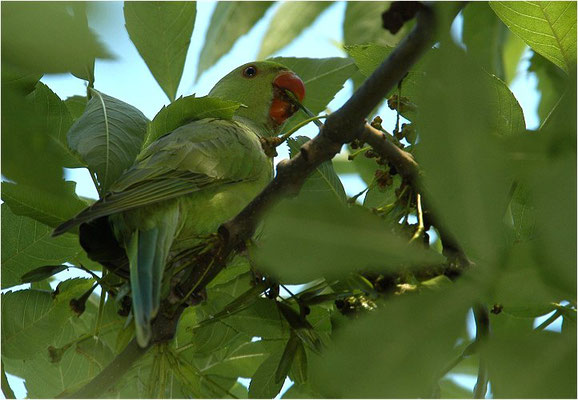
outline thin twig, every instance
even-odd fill
[[[543,330],[555,321],[561,316],[562,316],[562,312],[560,310],[556,310],[552,315],[537,327],[534,329],[537,331]]]
[[[478,345],[487,340],[490,334],[490,325],[489,314],[486,306],[481,304],[476,304],[473,308],[475,322],[476,324],[476,336],[475,340]],[[485,359],[482,354],[480,356],[477,380],[474,389],[474,398],[478,399],[485,398],[488,384],[488,374]]]
[[[410,239],[410,243],[416,240],[421,236],[424,231],[424,227],[423,214],[421,200],[421,195],[418,193],[416,197],[416,202],[418,221],[418,227],[412,238]]]

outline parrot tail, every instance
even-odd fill
[[[147,230],[136,230],[128,243],[127,250],[130,267],[130,279],[132,295],[132,304],[137,342],[142,347],[146,347],[152,338],[151,322],[159,311],[163,273],[167,256],[173,240],[175,231],[175,224],[164,224]]]

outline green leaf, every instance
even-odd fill
[[[387,10],[392,2],[388,1],[352,1],[346,3],[346,8],[343,26],[343,40],[345,45],[362,44],[373,43],[382,45],[395,46],[400,39],[404,36],[407,31],[406,25],[395,35],[383,29],[381,14]]]
[[[2,295],[2,308],[11,312],[2,312],[2,356],[7,358],[22,359],[34,358],[38,353],[42,352],[47,355],[48,346],[56,344],[67,320],[73,316],[68,303],[70,299],[87,290],[92,284],[91,280],[77,279],[72,281],[54,300],[50,292],[34,290],[24,290],[13,292],[8,292]]]
[[[63,263],[76,257],[82,250],[78,244],[78,237],[72,234],[66,234],[56,238],[51,237],[52,228],[26,217],[14,215],[5,203],[1,205],[2,250],[2,288],[21,284],[21,276],[37,267],[49,264],[54,265]]]
[[[87,206],[85,202],[79,199],[75,192],[76,182],[67,181],[64,192],[54,193],[22,184],[15,184],[6,182],[2,182],[2,189],[1,191],[2,199],[10,208],[12,212],[16,215],[28,217],[47,225],[51,227],[56,227],[61,223],[75,215]]]
[[[278,394],[282,387],[284,382],[283,380],[277,382],[275,378],[275,373],[281,358],[281,353],[274,353],[269,356],[259,367],[251,379],[249,390],[249,398],[255,398],[272,399]]]
[[[385,188],[380,188],[378,184],[374,184],[367,192],[363,203],[364,207],[373,208],[377,208],[394,203],[398,199],[394,191],[399,188],[401,184],[401,179],[399,175],[395,175],[393,178],[393,183]]]
[[[56,363],[52,362],[46,350],[40,352],[31,359],[22,360],[6,359],[8,367],[13,374],[24,377],[26,381],[27,395],[34,398],[53,398],[67,394],[71,394],[87,383],[107,365],[113,359],[113,354],[108,346],[97,338],[89,338],[73,345],[62,353],[62,358]],[[70,319],[65,325],[58,337],[56,346],[62,346],[77,339],[79,333]]]
[[[454,344],[465,323],[466,313],[471,301],[471,291],[464,288],[452,288],[445,291],[424,293],[419,295],[398,297],[388,302],[387,307],[381,308],[353,321],[340,329],[334,337],[330,348],[325,351],[322,356],[311,357],[311,380],[324,397],[337,398],[427,398],[432,397],[439,375],[450,359]]]
[[[517,328],[494,332],[483,353],[486,358],[493,393],[496,398],[576,398],[576,329],[561,333],[542,331],[523,331]]]
[[[283,394],[282,399],[302,399],[306,398],[317,399],[324,397],[315,391],[309,384],[301,384],[295,383]]]
[[[224,358],[218,362],[213,363],[209,368],[203,370],[204,373],[235,377],[244,377],[249,378],[253,376],[258,368],[269,355],[269,352],[264,345],[264,341],[258,341],[254,342],[246,342],[232,348]]]
[[[250,2],[235,2],[219,2],[214,10],[199,58],[199,63],[197,69],[196,80],[200,77],[203,72],[212,66],[226,53],[232,48],[237,39],[249,32],[257,22],[262,18],[265,13],[273,3],[268,1]]]
[[[238,332],[242,333],[251,337],[257,336],[265,339],[286,339],[289,335],[287,325],[277,309],[274,301],[267,299],[260,298],[248,308],[231,316],[225,320],[226,324]]]
[[[93,97],[89,102],[83,115],[74,123],[67,135],[70,147],[79,154],[92,172],[96,173],[101,187],[101,193],[105,193],[121,174],[125,170],[132,165],[142,145],[146,131],[147,118],[136,108],[115,98],[106,95],[95,90],[91,90]]]
[[[232,119],[235,112],[240,106],[240,103],[232,101],[208,96],[197,98],[193,96],[181,97],[169,105],[162,108],[148,125],[145,142],[143,148],[162,136],[183,125],[189,122],[206,118]]]
[[[359,70],[365,77],[369,77],[373,72],[389,55],[393,51],[393,47],[376,45],[377,44],[369,44],[367,45],[355,45],[345,46],[345,49],[349,56],[353,58]],[[417,97],[421,90],[425,79],[424,64],[430,56],[427,55],[415,64],[403,79],[402,83],[401,94],[404,97],[408,97],[412,102]],[[387,97],[398,91],[397,86],[385,96]]]
[[[423,170],[423,181],[430,207],[455,237],[459,238],[460,243],[468,257],[475,259],[479,258],[490,264],[494,262],[505,242],[505,227],[503,223],[510,183],[506,174],[506,156],[503,144],[495,133],[517,132],[513,117],[506,112],[514,108],[506,103],[505,113],[490,106],[497,103],[495,94],[500,86],[492,85],[492,79],[457,48],[442,45],[439,52],[430,58],[426,71],[428,76],[421,88],[421,93],[417,99],[419,110],[416,121],[421,140],[415,156]]]
[[[38,73],[31,73],[7,63],[2,63],[1,72],[1,79],[3,90],[9,89],[18,93],[21,95],[27,95],[34,90],[38,82],[42,78],[42,74]]]
[[[58,133],[62,128],[67,129],[71,122],[66,108],[62,104],[56,95],[50,92],[50,96],[36,96],[36,90],[31,95],[25,96],[25,91],[16,87],[2,89],[2,172],[3,176],[17,183],[22,183],[56,193],[65,185],[62,176],[63,161],[67,161],[61,148],[53,135]],[[39,83],[38,88],[46,94],[50,91],[43,85]]]
[[[514,228],[515,238],[518,240],[528,240],[534,238],[535,234],[535,226],[536,222],[535,215],[536,212],[534,204],[532,202],[531,193],[526,184],[522,182],[518,182],[513,194],[510,206]]]
[[[448,378],[444,378],[439,382],[440,390],[440,398],[445,399],[456,399],[458,398],[469,399],[473,398],[473,394],[471,390],[467,389],[462,386],[457,384],[454,380]]]
[[[307,354],[303,343],[299,340],[295,353],[293,361],[290,372],[290,378],[297,384],[305,384],[308,379],[308,371]]]
[[[282,383],[287,376],[292,365],[298,348],[300,343],[300,339],[294,334],[292,334],[287,342],[284,350],[278,365],[275,371],[275,375],[274,379],[275,383]]]
[[[26,283],[37,282],[44,280],[60,272],[65,270],[70,267],[64,265],[49,265],[45,266],[39,267],[28,272],[21,277],[22,283]]]
[[[528,47],[518,36],[509,31],[503,49],[504,77],[505,77],[504,81],[509,84],[512,82],[517,75],[519,63],[524,52]]]
[[[521,107],[513,94],[508,87],[502,80],[495,76],[486,74],[486,78],[490,82],[487,84],[494,89],[494,94],[490,96],[491,115],[490,118],[492,127],[495,132],[502,137],[519,135],[525,132],[526,126],[523,112]]]
[[[257,261],[265,270],[286,283],[301,283],[322,277],[331,278],[343,276],[358,269],[373,269],[396,271],[401,268],[421,266],[442,262],[441,256],[432,251],[427,251],[420,247],[409,245],[407,240],[393,234],[387,224],[361,207],[357,206],[348,208],[337,203],[322,203],[313,199],[307,200],[298,198],[293,200],[284,202],[273,210],[266,220],[265,231],[260,246],[256,251]]]
[[[540,97],[538,109],[538,115],[542,124],[549,114],[554,108],[569,85],[568,79],[564,72],[538,53],[534,53],[530,60],[529,72],[534,72],[538,80],[538,86],[537,88],[540,93]]]
[[[561,300],[556,293],[541,276],[541,267],[536,261],[532,246],[528,243],[521,242],[512,246],[499,272],[490,278],[494,283],[493,303],[500,303],[503,307],[503,312],[519,317],[536,317],[546,314],[554,309],[553,302]],[[512,290],[513,286],[517,290]]]
[[[264,36],[259,52],[258,59],[264,59],[287,45],[300,35],[303,30],[310,26],[325,9],[333,3],[331,2],[320,1],[318,2],[286,2],[281,4],[270,23],[267,31]]]
[[[463,11],[463,41],[467,48],[468,54],[488,72],[503,80],[505,79],[503,53],[504,44],[509,32],[507,28],[492,10],[486,2],[474,2],[467,4]]]
[[[490,6],[502,21],[508,26],[510,30],[521,38],[535,51],[539,53],[568,73],[576,64],[577,54],[576,50],[577,44],[576,38],[577,34],[576,27],[576,2],[568,1],[556,2],[527,1],[529,2],[490,2]]]
[[[34,104],[36,113],[43,116],[41,128],[43,134],[48,134],[50,139],[49,142],[54,149],[58,157],[62,159],[62,165],[69,168],[83,167],[85,165],[73,151],[68,147],[66,135],[72,124],[72,118],[67,106],[49,87],[39,82],[34,90],[29,96],[30,101]]]
[[[77,96],[72,96],[67,98],[64,102],[68,109],[71,115],[74,120],[78,119],[84,112],[86,108],[87,102],[87,98],[83,96],[79,96],[75,95]]]
[[[174,101],[182,74],[194,26],[196,13],[196,2],[124,2],[124,13],[126,24],[126,28],[132,41],[157,81],[170,100]]]
[[[317,197],[322,192],[327,194],[327,199],[335,199],[340,202],[345,202],[347,198],[342,184],[334,169],[331,161],[327,161],[318,166],[315,172],[310,175],[305,182],[301,190],[301,193],[314,192]],[[301,146],[311,139],[308,137],[302,136],[298,136],[287,140],[291,157],[294,157],[298,153]]]
[[[321,59],[301,58],[277,57],[270,60],[284,65],[297,74],[302,80],[306,89],[306,93],[303,103],[312,113],[317,115],[325,110],[327,106],[338,92],[342,89],[345,82],[355,73],[357,69],[353,61],[347,58],[325,58]],[[308,118],[304,113],[296,113],[282,129],[286,132],[300,122]]]
[[[2,36],[3,62],[37,73],[56,73],[71,72],[81,75],[93,63],[95,58],[110,58],[107,52],[89,29],[85,16],[82,12],[84,7],[72,7],[65,3],[25,2],[21,3],[15,2],[2,4]]]

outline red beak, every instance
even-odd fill
[[[305,98],[305,87],[301,79],[295,74],[288,71],[284,71],[277,76],[273,82],[273,84],[276,88],[289,90],[298,98],[300,102]],[[281,124],[298,110],[296,108],[291,102],[289,102],[283,92],[280,94],[276,93],[273,100],[270,110],[270,116],[277,124]]]

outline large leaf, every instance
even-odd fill
[[[313,357],[311,361],[311,375],[316,387],[325,397],[334,398],[429,398],[433,396],[435,386],[442,370],[451,358],[452,350],[459,333],[465,324],[466,312],[472,295],[466,291],[452,288],[443,292],[401,297],[388,302],[387,306],[353,321],[335,334],[330,348],[320,357]]]
[[[525,331],[511,328],[507,330],[496,331],[484,351],[486,359],[494,397],[499,398],[576,398],[576,332],[575,328],[569,332],[557,333],[544,331],[540,332]]]
[[[278,352],[270,355],[259,367],[251,379],[249,390],[249,398],[269,399],[273,398],[278,394],[282,387],[284,382],[283,380],[276,382],[275,376],[275,372],[281,358],[282,353]]]
[[[324,203],[311,198],[300,198],[286,201],[273,210],[266,221],[264,236],[256,253],[258,262],[266,271],[288,283],[301,283],[317,279],[324,276],[328,278],[342,277],[352,271],[364,269],[395,271],[401,268],[421,266],[444,262],[437,253],[424,250],[422,247],[408,245],[407,240],[393,234],[390,227],[379,218],[371,214],[366,210],[357,206],[349,208],[336,202]]]
[[[55,227],[61,223],[75,215],[88,205],[78,197],[75,192],[76,182],[67,182],[64,190],[58,193],[54,193],[35,188],[22,184],[15,184],[6,182],[2,182],[2,189],[1,191],[2,199],[10,208],[15,215],[26,216],[51,227]]]
[[[253,376],[257,369],[269,355],[269,352],[264,345],[264,341],[257,341],[255,342],[246,342],[234,347],[223,359],[207,368],[203,372],[225,376],[244,377],[249,378]]]
[[[66,3],[54,2],[14,2],[2,4],[2,61],[32,72],[45,73],[53,73],[72,72],[81,76],[86,75],[86,71],[93,65],[95,57],[104,58],[110,57],[89,28],[83,11],[84,7],[71,6]]]
[[[198,98],[194,96],[181,97],[169,105],[162,108],[148,125],[146,138],[143,147],[147,146],[155,140],[180,126],[192,121],[207,118],[231,119],[241,104],[233,101],[207,96]]]
[[[2,172],[3,176],[15,182],[25,184],[57,193],[64,185],[62,177],[63,158],[61,149],[56,146],[52,136],[48,135],[45,131],[52,132],[52,128],[57,128],[61,125],[51,126],[50,122],[61,123],[59,111],[67,112],[66,107],[63,111],[58,105],[46,103],[42,104],[34,104],[34,97],[25,97],[25,91],[18,87],[6,87],[2,86],[2,138]]]
[[[577,49],[576,12],[577,14],[576,2],[570,1],[557,2],[553,1],[542,2],[538,1],[529,1],[525,2],[489,2],[492,9],[509,28],[513,32],[519,36],[535,51],[539,53],[557,65],[568,73],[576,65]]]
[[[74,317],[62,323],[62,329],[50,344],[54,347],[51,353],[44,349],[34,354],[32,358],[20,360],[5,358],[8,371],[15,375],[25,377],[26,383],[27,395],[32,398],[53,398],[66,393],[70,394],[88,382],[112,360],[113,354],[110,347],[99,338],[91,336],[77,342],[74,341],[94,329],[94,325],[98,314],[98,308],[89,301],[85,312],[80,318]],[[74,295],[78,296],[91,283],[80,280],[71,281]],[[62,300],[54,307],[68,308],[67,301]],[[106,330],[106,326],[102,323],[101,327]],[[65,299],[70,299],[70,293]],[[63,346],[71,344],[68,348]]]
[[[349,56],[353,58],[360,72],[366,77],[370,76],[373,72],[389,55],[393,51],[393,47],[377,45],[378,44],[368,44],[366,45],[355,45],[345,46],[345,49]],[[423,65],[428,56],[416,64],[411,69],[403,79],[401,91],[401,95],[409,98],[412,102],[419,92],[425,78],[425,74],[423,70]],[[387,94],[388,97],[393,91],[397,92],[397,87]]]
[[[307,108],[315,114],[318,114],[325,110],[327,106],[338,92],[342,89],[345,82],[355,73],[357,69],[353,61],[347,58],[327,58],[321,59],[278,57],[270,60],[286,66],[293,71],[303,80],[306,90],[306,94],[303,103]],[[307,118],[304,113],[299,112],[295,114],[284,128],[285,132],[289,129]]]
[[[538,115],[542,124],[545,121],[548,115],[554,108],[569,85],[568,78],[565,73],[538,53],[534,53],[530,60],[530,64],[528,68],[528,72],[534,72],[538,80],[538,84],[537,88],[540,93],[540,97],[538,109]]]
[[[1,280],[3,288],[20,284],[22,275],[38,266],[59,264],[73,259],[83,251],[78,244],[78,238],[72,234],[66,234],[56,238],[51,237],[52,228],[29,218],[13,214],[6,204],[2,204],[1,208],[2,250],[2,273]]]
[[[92,89],[93,97],[89,102],[84,113],[73,125],[67,135],[70,147],[78,153],[92,172],[96,173],[101,189],[101,193],[105,192],[126,169],[131,166],[142,145],[146,131],[148,120],[139,110],[128,104]]]
[[[277,9],[276,13],[270,23],[267,31],[264,36],[257,59],[264,59],[284,47],[300,35],[303,30],[311,25],[317,18],[332,2],[318,1],[320,2],[285,2]]]
[[[62,159],[62,165],[69,168],[81,167],[85,165],[72,150],[68,147],[66,135],[73,122],[72,117],[65,103],[47,86],[40,81],[36,86],[35,90],[29,95],[29,100],[34,104],[35,112],[41,117],[42,124],[40,128],[42,133],[49,136],[49,144],[53,148],[58,157]]]
[[[484,78],[488,81],[488,85],[493,89],[493,94],[490,95],[489,104],[491,108],[490,123],[494,132],[503,137],[519,135],[525,132],[526,126],[523,111],[520,105],[515,97],[504,81],[493,75],[485,74]]]
[[[142,2],[130,1],[124,3],[124,12],[127,30],[131,39],[153,75],[170,100],[174,101],[182,74],[194,26],[196,13],[196,2]]]
[[[315,171],[306,180],[301,190],[301,194],[308,192],[315,192],[315,195],[319,195],[322,192],[327,192],[327,199],[334,199],[340,202],[346,202],[346,194],[342,184],[334,169],[331,161],[327,161],[318,166]],[[298,136],[295,138],[290,138],[288,141],[290,152],[290,156],[293,157],[298,153],[301,146],[307,142],[311,138],[303,136]]]
[[[213,65],[226,53],[231,49],[238,38],[249,32],[252,28],[263,16],[267,10],[274,2],[262,1],[257,2],[251,1],[244,2],[238,1],[232,1],[230,2],[218,2],[211,19],[203,47],[200,54],[196,77],[198,79],[202,73]]]
[[[488,263],[494,261],[504,243],[504,229],[503,218],[507,205],[507,196],[509,188],[506,171],[506,158],[503,144],[494,133],[517,131],[510,128],[511,118],[496,118],[496,110],[489,105],[494,103],[496,88],[486,74],[457,48],[440,46],[440,52],[430,59],[427,69],[427,77],[417,100],[419,109],[417,122],[421,140],[417,153],[417,158],[424,171],[423,179],[428,196],[429,207],[435,212],[454,236],[459,238],[461,244],[469,257],[485,259]],[[510,116],[508,112],[500,115]]]
[[[66,322],[73,314],[68,303],[74,297],[80,295],[92,285],[92,280],[78,279],[67,282],[55,300],[49,291],[29,290],[24,290],[2,294],[2,307],[6,312],[2,312],[2,355],[9,358],[22,359],[34,358],[39,352],[47,352],[49,345],[55,345]]]
[[[504,68],[504,64],[502,56],[505,42],[509,32],[507,28],[492,10],[486,2],[474,2],[467,4],[463,11],[463,41],[467,48],[468,54],[472,56],[488,72],[494,74],[501,79],[505,79]]]
[[[343,40],[345,45],[375,43],[394,47],[407,30],[405,26],[395,35],[393,35],[382,27],[382,21],[381,14],[389,8],[391,2],[387,1],[353,1],[347,2],[343,26]]]

